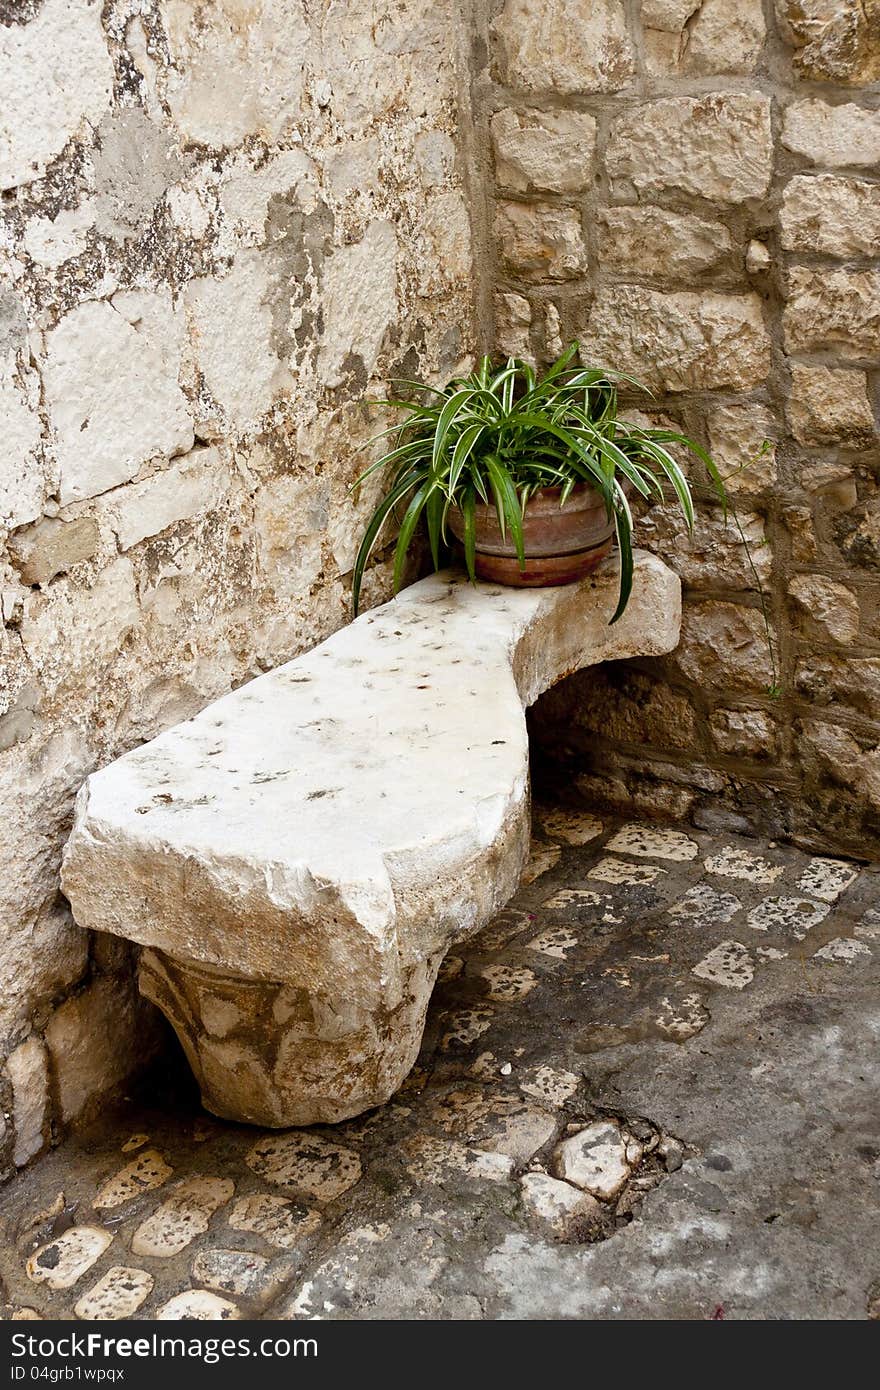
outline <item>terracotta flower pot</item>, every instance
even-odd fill
[[[476,573],[479,578],[513,586],[546,586],[572,583],[594,569],[610,550],[614,534],[614,521],[608,517],[604,501],[600,493],[587,483],[574,488],[564,506],[560,507],[561,488],[546,488],[534,494],[525,505],[524,526],[525,571],[520,569],[510,531],[502,538],[495,507],[478,503],[475,509]],[[459,544],[463,545],[464,530],[462,513],[456,508],[449,511],[448,525]]]

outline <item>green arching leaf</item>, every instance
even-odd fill
[[[470,474],[473,485],[480,499],[484,505],[489,505],[489,489],[486,479],[480,470],[471,469]]]
[[[401,582],[408,552],[414,532],[426,503],[431,484],[425,482],[412,496],[403,518],[395,547],[392,585],[393,593],[397,593]]]
[[[475,493],[472,486],[466,486],[462,493],[460,504],[460,508],[463,520],[463,528],[464,554],[467,573],[472,583],[476,578],[475,567],[476,542],[475,537]]]
[[[447,500],[440,488],[432,487],[429,492],[425,506],[425,511],[432,561],[435,572],[440,569],[440,550],[444,535],[445,512]]]
[[[362,485],[364,481],[377,471],[398,460],[409,460],[419,457],[429,457],[429,453],[421,441],[412,441],[410,444],[398,447],[374,462],[361,474],[351,486],[349,491],[353,492]]]
[[[362,581],[367,562],[386,518],[394,508],[417,484],[417,479],[404,479],[388,492],[372,514],[357,554],[353,571],[352,586],[352,598],[355,617],[359,610],[359,600]]]
[[[393,377],[388,379],[394,384],[409,387],[419,392],[428,392],[440,397],[444,396],[445,392],[444,388],[438,388],[430,384],[410,379]],[[392,398],[386,401],[381,398],[378,398],[372,403],[377,404],[389,404],[394,402]]]
[[[618,603],[609,625],[616,623],[625,611],[632,591],[634,568],[634,562],[632,538],[632,518],[627,499],[622,489],[615,481],[615,526],[619,553],[620,571]]]
[[[448,399],[443,407],[437,420],[433,441],[431,462],[432,468],[436,473],[448,432],[457,415],[468,406],[472,399],[472,393],[467,390],[460,390]]]
[[[651,440],[642,441],[642,446],[657,462],[666,474],[671,482],[689,530],[693,532],[695,519],[692,497],[688,483],[680,467],[672,455],[659,444]]]
[[[677,443],[688,449],[705,467],[717,497],[723,508],[726,520],[729,499],[725,485],[717,466],[707,451],[695,441],[684,435],[674,431],[663,431],[651,430],[646,432],[651,439],[663,443]]]
[[[607,482],[601,468],[590,458],[588,453],[573,434],[562,426],[540,416],[529,413],[521,417],[522,423],[530,424],[534,428],[548,432],[566,444],[572,452],[576,454],[593,474],[596,482],[604,493],[607,489]]]
[[[620,470],[640,493],[647,498],[650,494],[650,487],[643,480],[638,470],[615,443],[604,438],[600,431],[596,430],[588,419],[578,410],[570,412],[580,422],[583,434],[603,460]],[[572,434],[579,439],[579,431],[572,426]]]
[[[453,453],[446,488],[448,495],[454,495],[456,490],[461,473],[478,442],[487,427],[484,423],[479,422],[468,426],[463,430],[457,441]]]
[[[486,465],[496,505],[502,536],[506,534],[506,526],[509,526],[521,570],[525,567],[524,541],[521,505],[511,476],[502,463],[493,455],[487,455]]]

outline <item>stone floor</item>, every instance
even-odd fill
[[[608,824],[559,808],[538,813],[529,880],[508,909],[444,967],[418,1068],[389,1106],[336,1128],[270,1133],[220,1123],[201,1112],[177,1055],[164,1063],[141,1094],[22,1174],[0,1199],[5,1316],[81,1318],[862,1318],[880,1315],[880,884],[877,869],[808,856],[775,844],[642,825]]]

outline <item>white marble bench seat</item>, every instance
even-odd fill
[[[617,598],[614,560],[574,586],[534,590],[470,584],[455,571],[429,577],[336,633],[320,646],[213,703],[196,716],[92,775],[80,792],[63,868],[63,886],[80,925],[141,943],[140,986],[174,1024],[211,1111],[228,1118],[279,1127],[342,1120],[388,1099],[417,1057],[428,1002],[441,960],[451,946],[479,929],[515,893],[527,854],[529,835],[528,745],[524,709],[561,676],[604,660],[670,651],[680,636],[680,584],[657,558],[638,551],[632,600],[620,622],[607,626]]]

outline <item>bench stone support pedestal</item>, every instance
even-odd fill
[[[401,1000],[395,1005],[371,1009],[285,984],[233,976],[219,968],[178,960],[148,947],[141,955],[138,979],[141,992],[162,1010],[174,1027],[200,1088],[205,1107],[217,1116],[272,1128],[335,1122],[385,1102],[400,1085],[417,1059],[426,1013],[444,951],[439,952],[407,968]]]
[[[574,586],[531,591],[471,584],[453,571],[430,577],[343,629],[318,647],[211,704],[197,716],[90,776],[79,795],[61,878],[79,924],[141,943],[140,988],[170,1019],[186,1052],[208,1109],[226,1118],[274,1128],[340,1121],[386,1101],[400,1085],[417,1057],[430,996],[444,954],[491,919],[515,893],[528,852],[530,820],[526,707],[561,677],[598,661],[669,652],[679,640],[680,581],[659,559],[637,551],[633,596],[623,619],[609,627],[618,585],[614,560]]]

